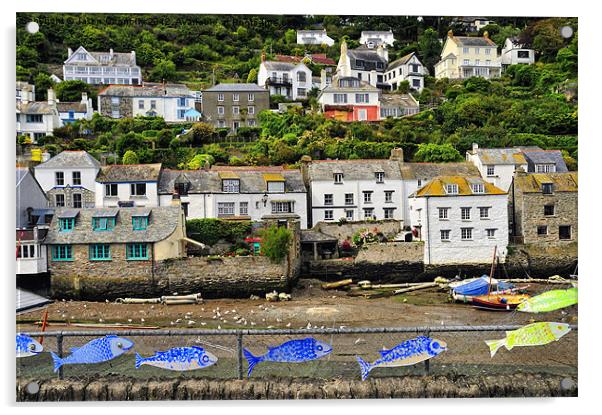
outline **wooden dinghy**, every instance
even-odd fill
[[[474,307],[487,310],[496,311],[511,311],[517,308],[520,303],[527,300],[530,296],[526,294],[498,294],[490,293],[492,294],[473,297],[471,302]]]

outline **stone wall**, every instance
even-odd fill
[[[120,118],[129,118],[133,117],[133,107],[132,98],[128,97],[120,97],[119,102],[118,108],[120,113]],[[100,107],[99,111],[102,116],[108,117],[112,117],[112,110],[113,106],[112,103],[111,96],[100,96]]]
[[[408,376],[397,378],[370,378],[365,381],[353,380],[303,380],[282,379],[260,380],[219,380],[179,378],[175,379],[133,379],[114,376],[89,380],[74,379],[70,380],[53,379],[41,382],[34,379],[19,379],[16,384],[16,401],[50,402],[55,401],[141,401],[172,400],[239,400],[262,399],[357,399],[426,398],[511,397],[543,397],[578,396],[577,377],[546,374],[530,374],[518,373],[511,375],[436,376]],[[27,393],[27,385],[35,381],[39,386],[39,391],[33,394]]]
[[[73,207],[73,194],[78,193],[82,195],[82,207],[84,208],[95,207],[95,193],[87,189],[80,187],[75,187],[65,186],[67,187],[56,188],[50,189],[47,193],[48,198],[50,207],[56,207],[56,200],[55,195],[60,194],[64,195],[65,201],[65,207]]]
[[[388,238],[393,238],[401,231],[401,222],[396,220],[379,220],[377,221],[364,221],[350,222],[340,225],[338,223],[326,222],[319,222],[312,228],[314,229],[328,235],[335,237],[341,241],[352,238],[353,235],[358,231],[362,229],[372,230],[376,228]]]

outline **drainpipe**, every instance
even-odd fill
[[[516,209],[515,202],[515,181],[513,176],[512,183],[512,222],[513,220],[512,227],[513,237],[515,238],[517,237],[516,232],[516,217],[515,213]]]
[[[427,237],[428,247],[427,251],[429,266],[431,263],[431,257],[430,250],[431,246],[430,235],[430,226],[429,211],[428,207],[429,199],[430,198],[426,197],[426,215],[425,215],[427,226]]]

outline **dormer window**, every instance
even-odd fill
[[[362,60],[358,60],[360,59],[356,60],[356,66],[360,67],[364,67],[364,61]]]
[[[86,61],[87,59],[87,54],[85,53],[78,53],[77,55],[77,59],[80,61]]]
[[[94,231],[109,231],[115,228],[116,217],[93,217],[92,222],[92,226]]]
[[[146,230],[148,226],[148,216],[133,216],[132,219],[132,224],[133,230]]]
[[[490,177],[495,175],[495,166],[492,165],[488,165],[487,168],[487,176]]]
[[[75,218],[59,218],[59,226],[60,232],[69,232],[73,230],[75,222]]]
[[[376,172],[375,174],[375,178],[377,183],[383,183],[384,181],[384,172]]]
[[[186,182],[183,182],[179,183],[175,183],[174,188],[177,194],[180,195],[188,195],[188,192],[190,187],[190,183]]]
[[[484,193],[484,185],[482,184],[472,184],[472,192],[475,194],[480,194]]]
[[[542,193],[545,194],[553,194],[553,184],[551,183],[545,183],[543,184],[542,185]]]
[[[283,181],[268,181],[267,184],[267,189],[268,193],[284,193],[284,188],[285,182]]]
[[[538,164],[537,163],[536,168],[537,173],[547,173],[554,172],[556,171],[555,167],[557,167],[553,164]]]
[[[343,173],[334,173],[334,183],[337,184],[342,184],[343,182]]]
[[[458,185],[456,184],[447,184],[446,187],[446,193],[449,194],[458,194]]]
[[[222,182],[222,188],[223,192],[228,193],[239,193],[240,191],[240,181],[237,179],[223,179]]]

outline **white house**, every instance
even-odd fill
[[[264,61],[261,62],[258,74],[258,85],[269,90],[270,95],[281,95],[291,100],[306,99],[308,94],[312,88],[312,72],[304,63],[296,63],[272,61]]]
[[[16,117],[16,131],[17,135],[28,135],[34,143],[39,138],[53,134],[54,129],[61,126],[55,94],[51,88],[48,89],[48,97],[47,101],[34,101],[35,96],[33,88],[30,90],[17,86]]]
[[[35,101],[35,85],[33,85],[23,81],[16,81],[16,102],[18,103],[24,100],[27,102],[31,102]]]
[[[391,219],[402,220],[402,178],[400,170],[400,164],[397,160],[385,159],[367,159],[363,160],[311,160],[303,162],[304,176],[309,186],[309,202],[311,207],[309,225],[313,226],[319,222],[335,222],[342,218],[348,221],[356,221],[368,219]]]
[[[114,118],[132,118],[138,116],[159,116],[164,118],[166,122],[179,122],[200,121],[201,114],[195,110],[195,94],[182,84],[170,84],[146,83],[142,86],[112,85],[101,91],[98,95],[98,112],[104,116]]]
[[[89,52],[81,45],[74,53],[70,47],[68,50],[68,57],[63,66],[63,80],[80,80],[89,84],[96,85],[103,84],[108,85],[113,84],[134,85],[138,85],[142,84],[142,74],[141,69],[136,63],[136,55],[134,51],[127,53],[122,53],[114,52],[112,48],[107,52]]]
[[[353,77],[377,87],[389,90],[390,86],[384,82],[384,75],[388,62],[388,53],[384,47],[380,45],[375,48],[370,48],[366,46],[362,46],[356,49],[349,50],[345,41],[341,43],[340,56],[336,71],[339,77]]]
[[[210,170],[189,170],[183,171],[166,169],[162,172],[159,188],[160,205],[169,205],[176,194],[179,198],[187,219],[217,218],[259,221],[270,219],[294,219],[299,221],[302,229],[307,228],[307,192],[300,171],[276,166],[257,167],[247,166],[240,167],[226,166],[215,166]]]
[[[330,46],[334,45],[334,40],[328,36],[325,29],[319,30],[297,30],[297,44],[312,45],[320,45],[324,44]]]
[[[69,207],[74,208],[95,207],[95,197],[96,177],[100,169],[100,163],[85,151],[64,151],[45,162],[34,167],[36,179],[49,198],[50,206],[55,207]]]
[[[389,46],[393,46],[395,39],[393,34],[391,30],[387,31],[361,31],[360,44],[365,45],[369,47],[375,47],[380,45]]]
[[[417,114],[419,111],[419,103],[411,94],[389,93],[382,93],[379,98],[380,106],[380,119],[385,119],[388,117],[397,118]]]
[[[520,168],[527,172],[528,163],[521,149],[517,148],[495,148],[491,149],[479,148],[478,144],[473,143],[471,150],[467,151],[466,156],[466,160],[474,164],[478,169],[480,174],[486,181],[507,192],[512,182],[515,171]]]
[[[103,166],[100,171],[96,180],[96,207],[150,207],[159,206],[158,186],[162,169],[162,165],[158,163],[156,164],[116,165]]]
[[[416,53],[412,52],[390,63],[384,73],[384,82],[390,85],[391,90],[396,91],[400,83],[407,80],[411,88],[421,92],[424,87],[424,76],[428,75],[428,71],[418,58]]]
[[[533,49],[525,48],[523,44],[521,44],[515,36],[511,38],[506,38],[501,53],[501,58],[502,68],[507,68],[507,66],[518,64],[533,64],[535,61],[535,52]]]
[[[477,176],[472,177],[454,176],[441,176],[432,180],[409,196],[409,204],[411,225],[419,240],[424,241],[424,264],[479,264],[488,263],[492,261],[495,246],[501,262],[505,262],[508,242],[508,216],[507,193]]]
[[[78,120],[86,119],[88,120],[92,118],[94,110],[93,111],[92,99],[87,97],[89,96],[84,91],[80,102],[61,102],[57,100],[56,104],[62,126],[72,123]]]

